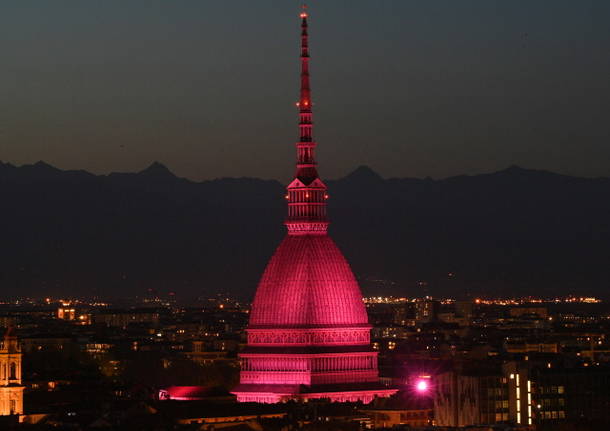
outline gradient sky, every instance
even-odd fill
[[[322,176],[336,178],[365,163],[387,177],[438,177],[494,171],[514,164],[575,175],[610,176],[610,2],[606,0],[471,0],[310,0],[312,66],[316,129]],[[0,15],[0,160],[16,164],[31,163],[41,159],[63,169],[84,169],[97,173],[140,170],[157,159],[179,175],[198,180],[227,176],[253,176],[287,180],[293,171],[298,70],[299,1],[287,0],[72,0],[8,1],[2,3]]]

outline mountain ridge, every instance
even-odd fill
[[[0,287],[6,296],[80,295],[89,296],[137,295],[149,288],[192,296],[224,291],[250,298],[267,261],[285,233],[283,222],[285,214],[284,187],[279,181],[253,178],[219,178],[197,182],[177,176],[159,161],[138,172],[97,175],[77,170],[64,171],[42,162],[18,167],[0,161],[0,200],[3,204],[3,245],[0,249]],[[496,172],[439,179],[419,178],[384,178],[368,167],[360,167],[342,178],[328,180],[331,234],[348,259],[366,294],[397,294],[413,297],[421,293],[458,297],[475,294],[555,293],[560,292],[604,295],[610,282],[606,261],[610,251],[610,178],[583,178],[512,166]],[[424,293],[417,282],[426,281],[429,288]]]
[[[360,179],[389,180],[402,180],[443,181],[458,178],[468,178],[492,175],[529,175],[533,174],[587,180],[610,180],[610,177],[601,176],[593,177],[583,177],[572,175],[558,173],[547,170],[526,168],[514,164],[498,171],[475,173],[477,174],[464,174],[438,178],[427,177],[423,178],[415,177],[384,177],[368,165],[360,165],[340,178],[325,179],[328,181],[336,181],[356,178]],[[115,171],[105,174],[95,174],[85,170],[64,169],[58,168],[46,162],[41,160],[31,164],[25,164],[18,166],[11,163],[0,160],[0,170],[4,168],[13,169],[35,169],[58,173],[74,172],[87,174],[92,176],[101,177],[106,177],[114,175],[164,175],[194,183],[201,183],[227,179],[240,179],[249,178],[264,181],[279,181],[275,179],[269,179],[254,177],[217,177],[197,181],[185,177],[181,177],[177,175],[164,164],[158,161],[154,161],[146,167],[138,171],[131,172]]]

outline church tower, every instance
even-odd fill
[[[333,401],[361,401],[367,403],[378,397],[388,397],[397,391],[379,384],[376,352],[370,346],[370,327],[359,286],[346,260],[327,232],[327,188],[318,175],[315,157],[316,142],[313,137],[313,118],[309,66],[308,14],[304,11],[301,15],[301,72],[300,97],[297,105],[299,113],[299,140],[296,145],[296,172],[294,180],[288,185],[286,196],[288,214],[286,219],[287,235],[276,250],[260,280],[252,306],[247,333],[247,346],[240,354],[241,369],[239,385],[232,391],[241,402],[258,402],[273,403],[296,399],[304,400],[320,398],[327,398]]]
[[[21,384],[21,366],[22,358],[21,347],[12,327],[9,327],[5,334],[2,342],[0,342],[0,416],[7,415],[14,415],[23,414],[23,394],[24,388]]]

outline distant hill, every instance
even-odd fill
[[[284,186],[278,182],[247,178],[230,178],[197,183],[179,178],[158,162],[138,173],[120,173],[98,176],[82,171],[62,171],[43,162],[19,167],[0,163],[0,196],[3,234],[0,249],[0,295],[93,295],[110,296],[142,294],[147,288],[174,292],[183,297],[226,291],[250,298],[265,264],[284,234]],[[549,295],[565,293],[591,293],[604,296],[610,284],[610,178],[579,178],[513,167],[495,173],[442,179],[384,179],[368,167],[360,167],[343,179],[329,181],[331,233],[353,266],[366,294],[439,295],[463,296],[487,293]]]

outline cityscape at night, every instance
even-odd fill
[[[610,121],[610,33],[607,26],[610,4],[600,0],[531,2],[360,0],[321,2],[258,0],[156,2],[137,0],[40,2],[7,4],[0,15],[6,56],[0,75],[0,179],[3,235],[0,258],[0,430],[302,431],[601,431],[610,429]]]

